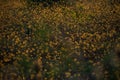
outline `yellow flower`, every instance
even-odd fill
[[[84,53],[84,57],[87,57],[86,53],[85,55]]]
[[[94,46],[93,51],[96,51],[96,48]]]
[[[52,67],[53,67],[53,64],[51,63],[48,64]]]
[[[66,34],[69,34],[69,32],[66,32]]]
[[[11,57],[16,56],[12,53],[11,52],[9,56]]]
[[[65,75],[67,78],[71,76],[71,73],[69,72],[65,72]]]
[[[52,78],[51,76],[50,80],[54,80],[53,76]]]
[[[48,52],[48,48],[46,48],[45,50],[46,54]]]
[[[91,63],[93,63],[93,61],[91,60],[88,61]]]
[[[10,59],[8,58],[4,58],[5,63],[6,62],[10,61]]]
[[[75,62],[78,60],[75,58],[74,61]]]
[[[23,44],[26,44],[27,42],[28,41],[23,41]]]
[[[30,77],[32,79],[34,79],[35,75],[33,74],[31,74]]]
[[[75,63],[80,64],[80,62],[78,61]]]
[[[106,74],[108,74],[108,71],[103,72]]]
[[[65,51],[65,48],[63,47],[61,47],[61,50]]]
[[[80,75],[81,74],[77,74],[78,78]]]
[[[17,44],[20,42],[20,38],[18,36],[15,41],[16,45]]]
[[[101,62],[97,62],[97,65],[101,64],[99,63]]]

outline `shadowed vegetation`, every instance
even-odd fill
[[[119,0],[96,0],[98,1],[90,0],[1,0],[0,3],[0,80],[119,80],[120,78],[120,47],[120,4]]]

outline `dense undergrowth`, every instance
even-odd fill
[[[26,1],[8,0],[4,1],[1,0],[0,3],[0,57],[0,80],[120,80],[120,67],[119,62],[120,58],[120,54],[119,50],[120,46],[120,6],[119,2],[112,0],[99,0],[95,1],[91,0],[66,0],[68,4],[63,4],[59,3],[49,4],[53,6],[45,6],[44,3],[39,2],[39,4],[30,3]],[[30,1],[32,0],[27,0]]]

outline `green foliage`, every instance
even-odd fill
[[[120,66],[118,61],[116,61],[116,65],[118,65],[118,66],[115,66],[114,63],[115,57],[116,59],[115,55],[111,54],[108,55],[107,55],[103,58],[102,62],[104,66],[105,70],[105,71],[109,72],[106,74],[104,74],[108,76],[106,77],[110,79],[108,80],[112,80],[116,79],[117,80],[117,77],[116,72],[119,71],[119,67]],[[119,74],[119,73],[118,72],[118,74]]]
[[[28,60],[28,58],[26,56],[22,55],[21,55],[17,58],[21,59],[17,61],[19,62],[17,62],[18,64],[20,74],[22,77],[23,78],[30,79],[30,75],[33,73],[32,69],[33,65],[32,60]]]

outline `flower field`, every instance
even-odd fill
[[[52,3],[48,4],[47,1],[45,3],[41,2],[29,2],[30,0],[0,0],[0,80],[119,80],[120,78],[120,20],[120,1],[114,0],[63,0],[65,3],[54,2],[55,0]]]

